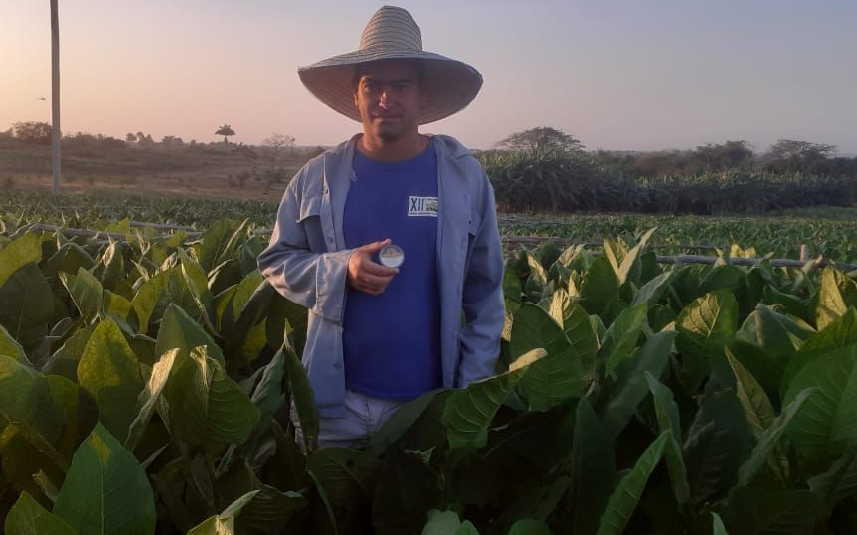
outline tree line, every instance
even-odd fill
[[[712,172],[731,170],[757,170],[778,173],[801,172],[821,175],[857,177],[857,157],[839,156],[835,145],[790,139],[780,139],[764,152],[756,153],[747,140],[728,140],[722,143],[710,143],[686,150],[638,151],[616,151],[604,150],[586,151],[583,142],[574,136],[556,128],[544,126],[513,133],[494,145],[494,150],[527,154],[535,159],[560,155],[579,159],[583,158],[606,170],[635,178],[686,175],[694,176]]]

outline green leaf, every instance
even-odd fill
[[[541,354],[533,353],[526,358],[526,363],[514,364],[510,371],[479,381],[471,383],[467,388],[454,390],[446,400],[443,412],[442,422],[447,432],[447,439],[451,449],[482,448],[487,442],[487,429],[497,410],[522,378],[527,370],[540,360]],[[518,360],[524,361],[524,357]]]
[[[569,341],[575,352],[585,364],[586,368],[592,368],[604,335],[596,326],[594,319],[600,321],[597,316],[590,316],[582,306],[574,304],[565,319],[564,330]],[[603,324],[597,325],[603,330]]]
[[[237,320],[249,308],[260,309],[253,311],[252,323],[255,323],[260,318],[259,314],[272,296],[277,294],[258,271],[253,271],[245,276],[238,284],[234,295],[230,305],[232,310],[232,317]]]
[[[14,240],[0,250],[0,287],[4,286],[11,276],[17,271],[27,264],[35,264],[40,262],[42,258],[42,241],[40,236],[36,233],[28,233]]]
[[[277,419],[273,419],[270,425],[271,435],[274,440],[276,450],[274,454],[265,464],[266,482],[278,488],[299,489],[308,486],[310,482],[305,467],[306,459],[296,441],[293,425],[286,425],[285,429],[279,423]]]
[[[239,356],[243,362],[250,362],[256,358],[259,352],[268,342],[265,325],[266,321],[275,321],[274,326],[283,325],[268,314],[272,303],[276,300],[283,301],[273,288],[256,270],[244,277],[236,289],[231,304],[231,312],[228,316],[235,319],[234,325],[228,325],[229,332],[223,332],[227,340],[226,353],[231,357],[235,355]]]
[[[246,440],[259,418],[259,411],[235,381],[228,376],[221,361],[211,357],[206,346],[198,346],[185,355],[181,350],[177,355],[159,403],[159,414],[172,435],[190,445],[212,447],[221,444],[241,444]]]
[[[857,448],[851,448],[832,464],[827,471],[810,478],[807,482],[811,490],[821,498],[826,506],[831,509],[844,499],[853,496],[857,493]]]
[[[139,333],[147,333],[150,319],[168,284],[173,275],[171,272],[162,272],[142,283],[131,301],[131,304],[137,318],[137,328]]]
[[[636,345],[646,319],[648,305],[640,304],[623,309],[619,315],[607,331],[599,355],[606,364],[606,374],[613,376],[618,365],[630,356]]]
[[[208,281],[205,272],[196,260],[190,257],[183,249],[179,249],[178,253],[181,261],[181,273],[189,291],[200,312],[201,317],[204,323],[213,331],[215,330],[212,320],[215,317],[213,304],[214,300],[208,286]]]
[[[675,327],[679,334],[676,340],[676,346],[680,356],[679,361],[681,367],[678,371],[678,378],[688,395],[695,395],[704,381],[709,378],[714,382],[722,382],[731,380],[731,374],[723,356],[725,347],[733,342],[737,327],[738,304],[730,290],[718,290],[695,300],[681,310],[675,321]]]
[[[270,535],[277,535],[282,533],[282,529],[298,511],[306,508],[309,502],[301,493],[292,491],[282,491],[270,485],[258,484],[258,492],[253,498],[242,510],[237,519],[236,533],[252,533]]]
[[[163,354],[155,364],[152,369],[144,390],[140,392],[138,399],[139,410],[129,426],[128,432],[124,442],[125,447],[131,451],[135,450],[147,427],[169,377],[179,351],[178,347]]]
[[[761,435],[749,458],[743,463],[739,470],[738,485],[742,486],[749,485],[760,469],[766,462],[783,434],[802,406],[813,393],[815,389],[807,388],[799,393],[794,400],[789,403],[780,414]]]
[[[91,273],[80,267],[76,276],[72,277],[62,273],[60,277],[81,315],[86,323],[92,323],[102,310],[104,289],[101,284]]]
[[[632,358],[628,359],[621,364],[617,371],[617,381],[611,390],[611,396],[602,412],[602,416],[612,436],[616,438],[624,428],[637,409],[638,405],[646,396],[648,392],[648,386],[646,382],[644,372],[648,371],[655,377],[660,377],[668,363],[675,332],[664,331],[651,336]]]
[[[623,477],[610,497],[608,504],[602,515],[597,535],[618,535],[622,533],[636,506],[652,472],[662,457],[664,449],[671,435],[669,431],[665,431],[648,447],[638,459],[631,471]]]
[[[43,270],[46,277],[50,279],[56,278],[59,273],[62,272],[72,275],[76,274],[80,268],[88,270],[95,266],[95,262],[90,254],[78,244],[73,242],[69,242],[62,245],[45,263]]]
[[[222,513],[212,516],[189,531],[187,535],[235,535],[235,521],[241,511],[259,492],[259,490],[253,490],[241,496],[231,503]]]
[[[712,530],[712,535],[728,535],[726,528],[720,516],[716,512],[712,512],[713,525]]]
[[[428,519],[420,535],[478,535],[476,528],[468,521],[461,522],[456,511],[446,511],[432,510],[427,513]]]
[[[43,373],[48,374],[61,375],[77,382],[77,369],[81,358],[94,328],[90,326],[78,328],[49,359],[42,368]]]
[[[263,369],[262,375],[252,393],[251,400],[255,406],[259,409],[261,419],[268,420],[273,417],[283,405],[284,401],[283,396],[283,382],[286,373],[285,368],[285,359],[282,351],[278,351],[270,361]]]
[[[822,329],[808,337],[801,346],[799,351],[788,363],[782,377],[782,384],[784,388],[788,385],[797,373],[808,363],[824,355],[829,351],[857,343],[857,310],[852,307],[846,313],[830,322]]]
[[[206,346],[209,356],[217,360],[222,364],[224,360],[222,351],[210,334],[206,331],[181,308],[175,305],[169,305],[164,313],[158,333],[155,351],[155,356],[162,355],[171,349],[180,348],[182,358],[191,352],[193,348],[199,346]]]
[[[777,312],[767,305],[758,304],[753,312],[749,314],[738,332],[737,337],[764,349],[769,354],[783,358],[789,358],[796,352],[802,341],[815,332],[811,327],[801,320],[792,318]]]
[[[652,306],[659,302],[664,292],[668,289],[670,281],[673,275],[673,271],[667,271],[655,277],[642,286],[638,291],[631,305],[646,304]]]
[[[111,240],[108,246],[105,250],[100,260],[100,264],[96,269],[103,287],[112,290],[116,292],[120,292],[122,283],[124,282],[125,269],[124,258],[118,243]]]
[[[728,264],[724,264],[708,268],[705,276],[700,282],[700,290],[704,293],[708,293],[720,290],[727,290],[731,293],[739,290],[745,283],[746,277],[746,271],[736,266]]]
[[[857,344],[832,351],[805,365],[793,379],[783,397],[783,402],[787,404],[798,398],[803,390],[816,386],[820,391],[806,402],[803,409],[795,418],[788,432],[800,453],[806,458],[818,460],[838,457],[849,447],[857,444]]]
[[[580,290],[582,300],[581,304],[589,313],[602,315],[607,309],[608,305],[618,297],[619,289],[619,283],[613,268],[607,259],[603,257],[598,257],[594,261],[585,275]]]
[[[741,487],[730,495],[727,521],[738,533],[752,535],[783,535],[812,533],[820,511],[820,505],[818,497],[808,490],[774,490],[752,487]]]
[[[0,422],[5,423],[7,430],[13,425],[17,427],[29,443],[39,451],[49,457],[60,467],[64,467],[67,462],[56,450],[53,445],[61,436],[64,415],[62,409],[55,404],[50,389],[50,384],[43,375],[10,357],[0,356]]]
[[[541,286],[545,286],[548,282],[548,276],[544,266],[542,264],[532,253],[528,252],[525,255],[528,266],[530,269],[530,279],[536,281]]]
[[[646,371],[645,377],[653,397],[657,422],[660,432],[670,431],[670,439],[665,449],[666,462],[677,503],[681,505],[687,503],[690,498],[690,490],[687,475],[687,471],[680,446],[681,440],[681,431],[679,411],[671,390]]]
[[[290,395],[295,406],[299,424],[303,434],[304,442],[304,451],[311,452],[317,447],[319,428],[319,418],[314,398],[314,393],[301,360],[285,339],[281,350],[283,354]]]
[[[817,303],[815,312],[816,326],[818,330],[823,329],[834,320],[846,312],[847,306],[840,291],[840,278],[846,276],[833,268],[827,267],[822,272],[820,279],[820,285],[817,297]]]
[[[639,258],[641,253],[648,243],[652,235],[658,227],[653,227],[643,234],[636,245],[629,251],[625,255],[616,270],[617,281],[620,286],[624,284],[635,267],[639,262]]]
[[[150,535],[154,533],[156,520],[154,496],[145,471],[130,452],[125,448],[99,423],[87,439],[76,452],[56,502],[54,512],[83,534],[91,535]]]
[[[381,455],[384,451],[404,435],[424,412],[441,390],[433,390],[401,405],[386,421],[378,431],[370,436],[368,451],[377,457]]]
[[[61,518],[44,508],[25,491],[20,496],[8,513],[5,520],[5,535],[77,535],[76,531]]]
[[[610,496],[616,476],[614,442],[603,422],[597,416],[588,400],[584,398],[577,404],[572,453],[572,462],[573,488],[569,493],[567,506],[573,511],[573,526],[570,532],[585,535],[595,533],[598,527],[598,512],[604,510]]]
[[[742,405],[747,420],[757,437],[770,427],[775,418],[774,410],[765,392],[743,365],[735,357],[730,349],[726,348],[726,357],[736,378],[737,396]]]
[[[0,289],[0,322],[34,359],[38,360],[33,352],[42,345],[49,333],[49,323],[54,322],[55,296],[51,287],[36,264],[27,264],[15,272]]]
[[[4,355],[13,358],[18,361],[29,366],[32,366],[23,348],[9,333],[1,324],[0,326],[0,355]]]
[[[117,324],[122,325],[127,332],[134,333],[128,323],[128,319],[132,308],[131,302],[126,299],[122,296],[105,289],[103,295],[103,311],[106,316],[114,320]]]
[[[509,530],[508,535],[552,535],[552,532],[547,524],[543,520],[529,519],[520,519],[513,524]]]
[[[737,328],[738,305],[733,294],[727,290],[718,290],[695,300],[681,310],[676,320],[676,328],[679,332],[679,336],[676,342],[681,353],[700,354],[710,357],[722,355],[724,347],[734,338]]]
[[[849,345],[857,342],[857,309],[850,307],[843,315],[836,318],[825,326],[826,327],[808,336],[800,348],[800,354],[816,353]]]
[[[70,460],[74,452],[90,433],[98,422],[99,412],[95,401],[86,390],[67,378],[55,375],[47,375],[45,378],[48,383],[54,406],[58,407],[62,410],[64,424],[62,434],[52,445],[66,458]]]
[[[101,422],[114,436],[125,437],[128,433],[128,428],[137,413],[136,406],[138,396],[144,387],[139,363],[118,326],[111,320],[105,319],[98,324],[86,345],[77,370],[78,383],[93,395],[99,408]]]
[[[224,260],[228,259],[235,248],[238,240],[247,223],[247,219],[240,223],[226,219],[222,219],[213,223],[203,235],[198,243],[193,246],[200,265],[207,274]]]
[[[592,370],[586,371],[584,362],[569,347],[561,353],[551,355],[544,352],[541,348],[536,348],[521,356],[512,364],[523,363],[534,359],[538,359],[529,365],[527,373],[518,384],[519,391],[531,410],[538,411],[544,411],[559,405],[570,399],[581,396],[588,385]]]
[[[332,505],[336,507],[351,506],[363,503],[370,504],[373,494],[373,481],[379,465],[377,460],[365,455],[360,451],[348,448],[329,447],[315,450],[307,458],[307,468],[316,478],[323,488]]]
[[[547,311],[551,318],[562,328],[564,328],[564,319],[568,311],[571,307],[573,303],[571,298],[566,290],[561,287],[553,292],[549,306]]]
[[[747,457],[753,445],[754,439],[743,415],[743,410],[732,390],[715,390],[705,394],[686,434],[686,439],[683,446],[685,463],[687,468],[693,503],[698,504],[713,501],[735,485],[739,466]]]
[[[550,355],[564,353],[571,345],[562,327],[549,313],[539,306],[527,303],[522,305],[514,315],[514,319],[509,350],[513,360],[535,348],[544,348]]]
[[[780,306],[787,313],[793,316],[798,317],[806,321],[812,321],[814,317],[814,310],[810,312],[810,305],[808,300],[802,299],[794,295],[777,290],[774,286],[769,285],[765,285],[762,292],[764,302]]]

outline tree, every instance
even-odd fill
[[[184,144],[184,143],[181,137],[171,136],[173,135],[169,135],[162,138],[161,144],[165,146],[180,146]]]
[[[263,140],[263,145],[269,146],[273,148],[278,150],[287,147],[291,148],[295,142],[295,138],[291,136],[278,133],[273,133],[271,136]]]
[[[764,155],[763,162],[766,169],[777,172],[792,171],[800,171],[810,173],[825,173],[829,172],[830,157],[835,153],[836,149],[835,145],[821,144],[800,140],[780,139],[770,147],[769,151]]]
[[[753,156],[753,152],[746,140],[729,140],[721,144],[708,144],[701,146],[697,146],[694,152],[695,158],[702,163],[702,166],[707,169],[722,170],[737,167],[752,160]]]
[[[12,127],[16,138],[27,143],[44,144],[51,144],[52,134],[52,128],[51,124],[44,122],[26,121],[28,122],[19,122],[13,123]]]
[[[814,143],[801,140],[779,139],[776,143],[772,145],[767,154],[770,159],[777,160],[789,160],[807,162],[812,162],[827,158],[836,152],[836,145]]]
[[[129,142],[135,142],[137,141],[137,137],[134,133],[130,133],[130,132],[126,134],[126,141]]]
[[[514,133],[496,144],[496,148],[518,151],[528,151],[541,153],[550,152],[578,152],[584,149],[582,142],[571,135],[551,127],[538,127]]]
[[[273,133],[271,136],[263,140],[262,144],[265,146],[270,147],[272,159],[275,161],[285,152],[291,153],[293,149],[295,141],[295,138],[291,136],[278,133]]]
[[[221,126],[215,133],[215,135],[224,135],[224,143],[228,145],[228,136],[232,136],[236,134],[235,133],[230,124],[225,124]]]

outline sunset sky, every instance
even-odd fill
[[[393,4],[407,8],[421,27],[424,49],[468,62],[482,73],[486,83],[474,102],[456,116],[424,126],[422,131],[454,135],[473,148],[487,148],[513,131],[547,124],[580,138],[588,148],[644,150],[688,147],[745,138],[760,152],[780,137],[835,144],[843,154],[857,154],[857,2],[850,0],[795,1],[791,0],[696,0],[618,1],[404,0]],[[341,116],[313,98],[297,78],[296,67],[357,49],[362,28],[382,3],[359,0],[269,1],[175,0],[60,0],[62,126],[65,133],[80,131],[120,136],[142,130],[157,140],[168,134],[203,141],[222,139],[213,134],[219,124],[228,123],[236,130],[235,141],[255,144],[275,132],[293,135],[299,145],[332,145],[359,130],[359,124]],[[17,121],[50,121],[51,73],[49,0],[0,1],[0,131]]]

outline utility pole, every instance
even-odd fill
[[[53,193],[58,195],[61,175],[60,143],[61,139],[60,120],[60,77],[58,7],[58,0],[50,0],[51,12],[52,58],[52,159],[53,181]]]

